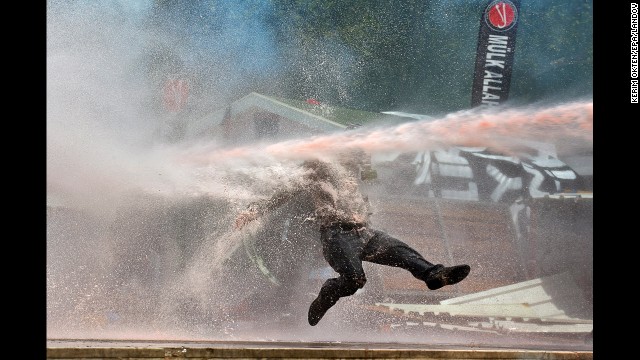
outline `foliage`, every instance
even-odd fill
[[[482,12],[488,2],[439,0],[421,1],[414,0],[375,2],[361,0],[345,1],[282,0],[274,2],[274,12],[271,21],[280,42],[304,49],[303,53],[288,53],[291,61],[286,82],[290,91],[282,96],[298,98],[314,97],[343,106],[375,111],[398,110],[431,114],[455,111],[469,107],[477,38]],[[511,98],[516,101],[529,102],[558,95],[587,96],[592,93],[592,5],[590,1],[578,0],[559,1],[523,2],[521,6],[512,80]],[[340,80],[348,80],[348,83],[335,86]],[[314,62],[314,56],[320,56],[323,61]]]

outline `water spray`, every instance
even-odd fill
[[[577,101],[543,108],[524,107],[516,108],[488,108],[467,110],[454,113],[435,120],[425,120],[398,125],[372,128],[362,128],[357,131],[344,132],[290,140],[272,144],[254,145],[209,151],[201,148],[187,150],[176,157],[180,163],[198,166],[209,166],[241,160],[259,162],[267,158],[286,160],[297,160],[320,156],[332,156],[344,150],[360,149],[370,153],[387,152],[407,152],[428,150],[443,146],[485,147],[504,154],[515,155],[516,140],[530,140],[558,144],[574,143],[584,147],[592,146],[593,138],[593,103],[589,101]]]

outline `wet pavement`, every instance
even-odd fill
[[[196,359],[237,358],[288,358],[292,359],[349,358],[418,358],[443,359],[593,359],[592,349],[566,345],[562,348],[550,349],[536,348],[532,346],[525,348],[508,348],[509,343],[502,346],[474,346],[471,342],[469,346],[429,345],[414,343],[377,343],[355,342],[290,342],[276,341],[272,342],[256,341],[149,341],[52,339],[47,341],[47,359],[77,359],[100,358],[104,359],[143,358],[147,359],[186,358]]]

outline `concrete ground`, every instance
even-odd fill
[[[143,342],[129,341],[65,340],[48,340],[47,345],[47,359],[233,359],[383,359],[500,359],[593,360],[593,350],[562,350],[483,348],[453,348],[449,346],[430,346],[425,348],[423,344],[363,343],[343,343],[327,342],[305,343],[283,342],[169,342],[147,341]]]

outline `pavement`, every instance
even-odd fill
[[[228,359],[232,358],[240,359],[402,359],[500,359],[593,360],[593,350],[561,349],[528,349],[468,346],[464,347],[453,347],[449,345],[431,345],[402,343],[328,342],[263,342],[241,341],[137,341],[53,339],[47,341],[47,359]]]

